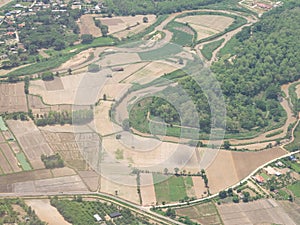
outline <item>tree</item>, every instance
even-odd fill
[[[225,140],[223,145],[225,150],[226,148],[227,150],[230,149],[231,144],[230,143],[230,142],[226,140],[226,142]]]
[[[81,41],[82,39],[81,43],[84,44],[88,44],[92,43],[93,39],[93,36],[89,34],[84,34],[82,35],[81,36]]]
[[[208,179],[206,175],[203,175],[203,179],[204,181],[205,187],[208,187]]]
[[[168,168],[164,168],[164,174],[167,175],[168,173]]]
[[[69,75],[73,74],[72,73],[72,69],[70,67],[67,72],[68,72]]]
[[[174,171],[177,176],[179,171],[179,168],[176,167],[175,169],[174,167]]]
[[[51,72],[50,71],[42,73],[42,77],[41,75],[42,80],[47,81],[55,80],[54,79],[54,74]]]
[[[245,191],[243,193],[243,202],[248,202],[250,198],[250,193]]]
[[[220,191],[219,193],[219,197],[222,199],[226,198],[227,196],[227,195],[226,191]]]
[[[233,202],[235,203],[239,203],[239,199],[238,195],[234,195],[233,198]]]
[[[122,126],[124,131],[130,131],[130,124],[129,119],[125,119],[124,121],[123,119]]]
[[[233,196],[233,189],[231,188],[230,187],[227,191],[228,196]]]
[[[53,43],[55,51],[56,50],[61,50],[65,48],[66,46],[64,41],[59,39],[58,39],[57,40],[56,39],[54,43]]]
[[[148,21],[148,17],[144,16],[146,17],[143,17],[143,23],[148,23],[149,19]]]
[[[176,216],[176,213],[174,209],[168,208],[165,215],[168,217],[172,218],[173,220]]]

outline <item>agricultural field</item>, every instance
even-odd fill
[[[27,199],[29,200],[25,200],[26,205],[30,206],[35,212],[40,219],[44,221],[47,221],[48,225],[58,225],[56,224],[65,225],[71,225],[71,223],[69,223],[66,221],[64,219],[60,213],[59,213],[55,207],[51,206],[50,201],[49,199]]]
[[[180,18],[177,18],[176,21],[184,24],[187,23],[196,31],[197,35],[197,40],[200,40],[208,37],[221,32],[223,31],[227,28],[233,23],[234,19],[230,17],[215,15],[194,15],[192,16],[188,16]]]
[[[155,205],[157,201],[155,191],[153,179],[153,175],[151,173],[147,174],[148,173],[144,173],[140,174],[140,182],[141,194],[142,202],[144,206]]]
[[[44,164],[41,160],[41,154],[50,155],[54,153],[47,143],[44,137],[36,126],[33,121],[24,121],[12,120],[8,120],[7,123],[10,129],[15,136],[17,140],[33,168],[35,169],[39,169],[44,168]]]
[[[173,21],[169,23],[166,28],[171,32],[173,33],[172,42],[181,46],[191,46],[195,40],[194,40],[196,35],[196,31],[186,24],[181,23],[174,21]]]
[[[94,22],[94,17],[97,15],[89,14],[85,14],[87,15],[82,15],[77,23],[79,25],[80,33],[81,35],[85,34],[89,34],[93,36],[94,37],[101,37],[102,35],[100,28],[97,27]]]
[[[300,198],[300,181],[298,181],[293,184],[288,186],[287,188],[291,191],[292,191],[293,195],[296,197]]]
[[[154,15],[138,15],[134,16],[128,16],[108,18],[99,18],[102,24],[107,25],[108,27],[109,34],[120,39],[123,38],[134,35],[141,32],[151,25],[156,21],[156,16]],[[145,17],[149,18],[147,23],[142,22],[144,17]]]
[[[226,225],[249,224],[257,224],[263,222],[273,224],[285,224],[296,225],[297,223],[290,218],[290,217],[279,204],[275,201],[271,199],[267,199],[265,200],[260,200],[252,202],[246,203],[241,203],[237,204],[233,203],[227,204],[223,204],[217,207],[220,214],[222,220]]]
[[[237,183],[248,175],[254,170],[261,165],[277,157],[284,155],[286,152],[280,148],[274,148],[272,149],[265,150],[254,152],[249,152],[229,151],[221,150],[218,154],[215,159],[212,163],[206,170],[208,178],[208,184],[210,188],[210,193],[217,193],[222,190],[228,187]]]
[[[187,216],[191,221],[196,222],[200,224],[206,225],[210,224],[221,225],[222,221],[219,216],[218,212],[214,203],[210,202],[206,203],[205,203],[188,207],[183,207],[175,210],[177,217],[185,217]]]
[[[24,92],[24,83],[19,82],[14,84],[0,83],[0,113],[4,113],[6,112],[10,113],[15,112],[26,112],[28,111],[27,107],[26,96]]]

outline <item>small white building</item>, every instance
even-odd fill
[[[95,218],[97,222],[101,222],[102,220],[102,218],[98,215],[100,214],[96,214],[92,216]]]

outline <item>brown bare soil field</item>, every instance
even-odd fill
[[[5,142],[6,141],[3,135],[2,136],[2,132],[0,132],[0,143],[3,142]]]
[[[192,176],[192,180],[194,185],[195,194],[197,198],[202,198],[206,196],[208,194],[204,194],[205,192],[207,193],[207,188],[206,188],[203,180],[202,177],[194,176]]]
[[[132,85],[133,84],[129,84],[117,83],[115,84],[107,83],[102,87],[104,88],[101,88],[99,96],[101,96],[102,99],[104,94],[107,96],[107,100],[117,100],[121,98],[127,91]]]
[[[158,61],[156,62],[152,62],[133,74],[131,76],[124,80],[125,83],[134,83],[145,84],[150,82],[164,75],[172,72],[180,68],[177,64],[167,62],[163,61]]]
[[[89,170],[87,171],[78,171],[78,175],[80,176],[82,180],[87,186],[90,191],[97,191],[99,187],[100,183],[99,183],[101,179],[99,175],[94,171],[93,170]]]
[[[42,179],[52,178],[52,174],[50,170],[46,169],[41,169],[43,170],[29,171],[23,172],[5,175],[6,176],[1,176],[0,183],[0,192],[2,193],[9,192],[13,192],[13,184],[19,182],[26,182],[26,181]]]
[[[194,15],[192,16],[188,16],[181,18],[176,19],[176,21],[183,23],[187,23],[197,32],[198,40],[205,38],[223,31],[235,20],[232,18],[224,16],[212,15]]]
[[[108,25],[109,29],[109,33],[118,38],[126,37],[126,36],[138,33],[142,31],[152,24],[156,21],[156,19],[155,15],[146,15],[148,18],[148,23],[143,23],[143,19],[144,15],[137,15],[133,17],[131,16],[120,17],[108,18],[99,18],[102,24]],[[130,27],[132,28],[128,29],[127,28],[129,27]],[[136,24],[139,23],[139,25]],[[133,27],[130,26],[135,26]]]
[[[8,130],[6,131],[2,131],[3,137],[4,135],[5,140],[10,140],[14,139],[14,138],[10,131]]]
[[[95,133],[75,133],[77,134],[71,133],[52,133],[48,131],[42,131],[47,141],[55,153],[59,153],[67,164],[71,167],[77,170],[87,170],[87,164],[85,159],[88,159],[89,166],[93,167],[97,166],[98,161],[98,157],[94,157],[98,155],[100,141],[99,136]]]
[[[97,15],[87,14],[86,15],[82,15],[79,20],[78,24],[80,29],[80,34],[90,34],[94,37],[101,37],[102,35],[100,28],[97,27],[94,22],[94,20],[93,18]]]
[[[19,164],[18,161],[10,148],[10,146],[6,143],[1,143],[0,146],[0,148],[7,159],[14,172],[19,172],[23,170],[17,165]]]
[[[210,225],[212,224],[217,225],[221,225],[222,223],[220,219],[217,211],[213,203],[204,203],[197,205],[188,207],[184,207],[175,210],[177,215],[184,216],[188,216],[192,221],[205,225]]]
[[[63,177],[51,178],[46,179],[29,181],[21,182],[14,183],[12,186],[13,188],[13,192],[18,193],[27,193],[38,192],[42,193],[51,192],[58,192],[83,191],[87,191],[86,187],[78,175],[74,175],[72,176],[67,176]]]
[[[120,179],[126,179],[128,183],[129,182],[132,184],[130,185],[123,185],[119,183],[116,183],[112,181],[108,178],[101,177],[101,186],[100,191],[106,193],[113,195],[115,195],[115,191],[119,192],[118,193],[118,197],[120,197],[124,199],[134,203],[139,204],[139,197],[137,193],[136,177],[134,176],[125,175],[125,176],[120,175]]]
[[[15,154],[19,153],[21,151],[20,147],[17,142],[9,142],[9,144]]]
[[[62,177],[67,176],[76,175],[76,173],[73,169],[66,167],[62,167],[64,168],[56,168],[51,170],[52,173],[54,177]]]
[[[101,101],[99,105],[95,107],[94,120],[95,130],[100,134],[103,136],[111,134],[122,131],[122,128],[111,121],[109,116],[109,112],[111,108],[112,102],[105,101]]]
[[[27,157],[34,169],[39,169],[44,168],[44,164],[41,160],[41,154],[50,155],[54,153],[47,143],[40,131],[36,126],[33,121],[26,121],[8,120],[7,123],[10,129],[15,135],[18,141]]]
[[[33,209],[36,213],[39,218],[43,221],[47,221],[47,224],[50,225],[71,225],[71,224],[64,220],[63,216],[59,213],[55,207],[51,206],[50,201],[49,199],[29,199],[31,200],[26,200],[25,203]]]
[[[261,223],[270,224],[284,224],[295,225],[298,223],[295,223],[275,200],[271,199],[266,199],[262,200],[258,200],[253,202],[236,204],[234,203],[224,204],[217,206],[219,212],[224,224],[232,225],[249,224],[263,224]]]
[[[5,156],[1,150],[0,152],[0,162],[1,168],[4,174],[12,173],[13,171],[10,165],[6,159]]]
[[[145,206],[155,205],[157,201],[156,198],[155,189],[153,183],[153,177],[151,173],[147,174],[148,173],[141,173],[140,181],[140,185],[142,200],[142,204]]]
[[[2,113],[7,112],[11,113],[12,112],[25,112],[29,109],[27,109],[26,96],[24,92],[24,83],[9,84],[1,83],[0,84],[0,112]]]
[[[284,201],[277,201],[280,205],[291,218],[295,221],[300,221],[300,199],[295,199],[295,201],[294,202]]]
[[[47,91],[52,91],[63,90],[64,88],[63,84],[60,77],[55,77],[54,80],[50,81],[44,81],[45,85]]]
[[[112,72],[112,79],[108,80],[107,84],[115,84],[120,82],[141,69],[142,68],[149,64],[148,62],[142,62],[138,63],[134,63],[123,66],[124,71]]]
[[[271,160],[280,156],[284,155],[286,152],[280,148],[273,148],[271,149],[254,152],[237,152],[231,151],[221,150],[211,165],[206,169],[209,182],[210,192],[213,193],[217,193],[222,190],[237,183],[248,175],[254,170],[258,167]]]

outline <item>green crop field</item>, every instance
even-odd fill
[[[26,158],[23,152],[19,153],[17,153],[16,156],[21,165],[23,170],[27,171],[32,169],[29,163],[28,163]]]
[[[159,203],[166,202],[173,202],[178,201],[187,197],[185,183],[183,177],[179,176],[169,176],[158,174],[153,174],[153,178],[156,196],[157,200]]]
[[[300,197],[300,181],[297,181],[297,182],[287,187],[289,190],[293,192],[293,193],[296,197]]]
[[[189,26],[178,22],[172,21],[167,25],[167,29],[173,33],[172,42],[181,46],[189,46],[193,44],[194,38],[196,36],[196,32]]]
[[[175,55],[182,51],[181,47],[177,45],[169,43],[158,49],[142,52],[139,53],[140,58],[147,61],[152,60],[166,59],[167,58]]]
[[[220,47],[222,43],[223,43],[225,39],[224,38],[216,41],[214,41],[204,45],[203,48],[202,50],[201,48],[201,52],[203,55],[207,60],[211,60],[212,56],[213,56],[213,52],[219,47]]]

